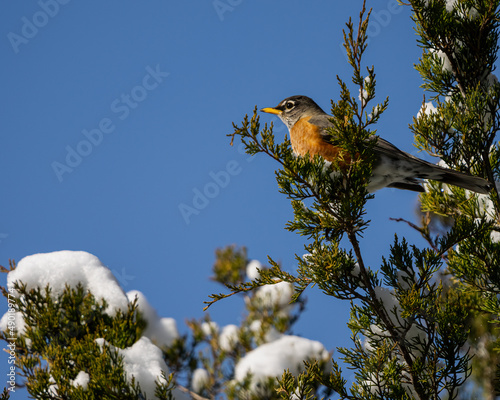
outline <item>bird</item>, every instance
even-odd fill
[[[369,140],[377,140],[373,147],[374,159],[371,176],[367,185],[367,191],[371,193],[386,187],[421,192],[426,192],[422,184],[424,178],[460,187],[481,194],[488,194],[493,186],[490,182],[483,178],[439,166],[418,158],[401,150],[394,145],[378,136],[373,135]],[[330,135],[327,128],[332,127],[331,116],[323,111],[312,99],[306,96],[298,95],[284,99],[275,107],[269,107],[261,109],[262,112],[277,115],[288,128],[293,152],[297,156],[311,156],[320,155],[324,160],[331,162],[341,157],[349,163],[349,158],[346,151],[330,143]]]

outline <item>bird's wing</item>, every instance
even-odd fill
[[[379,156],[384,155],[392,159],[407,159],[426,165],[434,167],[434,165],[401,150],[391,143],[375,135],[367,139],[371,141],[377,140],[374,149],[375,153]],[[316,115],[311,117],[308,122],[320,127],[320,134],[326,142],[330,142],[330,135],[326,129],[334,126],[330,120],[332,117],[326,113],[321,115]]]
[[[327,128],[331,128],[333,125],[331,121],[329,120],[333,117],[327,114],[322,114],[320,115],[315,115],[311,117],[308,121],[310,123],[319,127],[320,128],[319,132],[325,141],[329,142],[328,138],[329,140],[330,135],[327,131]]]
[[[431,164],[414,156],[401,150],[391,143],[377,136],[373,136],[370,140],[375,140],[377,141],[374,147],[374,151],[380,155],[384,155],[391,158],[399,158],[410,159],[417,162],[421,162],[424,164]]]
[[[379,168],[378,174],[373,174],[379,176],[386,177],[392,174],[393,182],[384,182],[382,186],[386,186],[417,191],[423,191],[423,189],[419,184],[419,179],[429,179],[457,186],[479,193],[488,194],[492,187],[492,184],[483,178],[442,167],[416,157],[399,149],[391,143],[373,134],[367,141],[376,141],[373,148],[375,155],[374,171]],[[325,142],[331,143],[331,136],[326,129],[333,126],[330,120],[332,117],[327,114],[313,115],[308,122],[316,125],[320,127],[320,134]],[[390,173],[386,172],[387,168],[391,169]],[[399,172],[399,177],[393,175]]]

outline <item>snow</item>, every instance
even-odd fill
[[[369,121],[370,120],[378,116],[379,115],[382,108],[378,103],[377,105],[373,107],[372,114],[371,112],[368,116]]]
[[[361,269],[358,263],[356,262],[352,271],[351,272],[352,275],[356,277],[360,277],[361,273]]]
[[[201,329],[205,336],[212,336],[213,334],[217,334],[219,331],[219,327],[216,322],[212,321],[208,322],[205,322],[201,324]]]
[[[261,302],[262,305],[266,307],[272,307],[276,306],[280,308],[287,308],[290,304],[294,290],[293,285],[287,282],[282,281],[275,284],[264,285],[257,290],[255,295],[255,299]]]
[[[500,232],[494,231],[492,231],[491,234],[491,238],[492,242],[496,243],[500,242]]]
[[[495,87],[498,83],[499,82],[498,79],[495,74],[491,73],[489,73],[485,80],[488,87]]]
[[[209,382],[209,375],[207,370],[203,368],[198,368],[193,371],[192,380],[192,388],[194,392],[199,393],[206,387]]]
[[[172,345],[173,343],[179,336],[175,319],[169,318],[160,318],[155,309],[151,306],[142,292],[135,290],[127,292],[127,296],[130,302],[137,298],[138,309],[147,322],[147,326],[143,334],[146,338],[147,337],[159,347],[167,346],[168,347]]]
[[[457,4],[459,0],[446,0],[446,11],[450,13],[454,11],[455,10],[457,10],[458,14],[459,15],[463,18],[476,19],[479,15],[479,14],[478,10],[474,7],[470,7],[466,4],[462,3]],[[458,7],[456,6],[459,5]]]
[[[95,339],[101,348],[106,344],[109,348],[118,352],[123,358],[124,370],[129,381],[134,378],[148,398],[155,398],[154,394],[156,387],[155,380],[165,382],[161,375],[162,371],[168,376],[168,368],[163,359],[162,352],[152,341],[156,342],[160,346],[169,346],[179,336],[175,320],[168,318],[160,318],[142,293],[138,291],[124,292],[110,270],[102,264],[98,258],[91,254],[83,251],[57,251],[57,252],[38,254],[28,256],[20,260],[15,270],[9,272],[7,276],[7,288],[15,297],[20,295],[14,289],[14,282],[18,281],[26,284],[28,290],[38,288],[44,289],[48,285],[52,290],[51,295],[55,298],[63,293],[66,286],[74,288],[79,284],[86,290],[94,295],[97,301],[105,300],[108,305],[104,312],[113,317],[118,310],[127,310],[129,302],[138,299],[138,307],[148,324],[143,336],[129,348],[120,349],[106,343],[105,339]],[[4,331],[14,323],[16,331],[22,334],[24,330],[24,322],[20,313],[7,311],[0,321],[0,328]],[[73,386],[80,386],[86,390],[90,378],[89,374],[81,370],[72,382]],[[180,400],[191,398],[178,389],[173,389],[174,398]],[[52,394],[57,395],[58,388],[53,378],[49,390]]]
[[[151,340],[145,337],[142,337],[130,347],[118,351],[123,357],[123,365],[125,373],[129,382],[131,382],[133,376],[147,397],[154,397],[154,393],[156,388],[155,379],[165,384],[165,380],[161,375],[163,371],[168,376],[168,368],[163,359],[161,350],[151,342]]]
[[[13,289],[15,281],[21,281],[26,284],[28,290],[38,288],[44,289],[49,284],[54,298],[63,293],[66,285],[75,288],[79,284],[94,295],[98,301],[104,299],[108,305],[105,312],[114,317],[117,310],[126,310],[128,305],[128,299],[109,269],[102,264],[98,258],[91,254],[83,251],[57,251],[57,252],[37,254],[25,257],[19,261],[15,270],[8,273],[7,280],[7,289]]]
[[[393,291],[383,287],[375,287],[374,289],[377,297],[382,303],[389,317],[396,328],[401,328],[405,333],[405,339],[417,348],[421,343],[427,339],[427,335],[410,319],[404,318],[401,316],[402,310],[396,297]],[[388,333],[383,331],[377,325],[372,325],[370,329],[375,336],[379,336],[381,337],[388,336]],[[400,272],[397,280],[404,280],[402,286],[403,287],[408,287],[407,274]]]
[[[276,340],[283,336],[283,334],[276,330],[277,329],[273,326],[268,326],[266,331],[262,338],[264,342],[268,343]],[[260,320],[253,320],[249,327],[249,329],[259,337],[262,330],[262,321]]]
[[[263,344],[245,355],[237,364],[235,368],[235,381],[243,382],[249,374],[252,375],[250,389],[253,393],[259,393],[261,384],[267,382],[268,378],[282,377],[284,370],[288,369],[295,376],[304,370],[304,360],[309,360],[314,359],[327,361],[330,356],[328,352],[320,342],[308,339],[290,335],[283,335],[282,337],[270,343]]]
[[[447,54],[440,50],[430,49],[430,52],[433,53],[441,60],[442,64],[442,70],[444,71],[453,72],[453,68],[450,60]]]
[[[410,289],[410,288],[412,284],[412,279],[410,275],[409,276],[407,272],[399,270],[398,272],[397,270],[397,278],[398,284],[401,289],[406,290]]]
[[[169,371],[159,346],[169,346],[179,336],[175,321],[170,318],[160,318],[155,310],[140,291],[124,292],[108,268],[103,265],[98,258],[84,251],[59,251],[50,253],[30,255],[24,258],[19,262],[16,269],[10,272],[7,277],[7,288],[12,291],[16,280],[25,283],[28,289],[51,287],[54,298],[62,294],[66,286],[74,288],[79,284],[86,290],[94,295],[98,301],[105,300],[108,305],[105,312],[112,316],[119,310],[126,310],[129,303],[137,299],[138,308],[148,324],[143,336],[130,347],[123,349],[116,348],[102,339],[95,339],[100,347],[106,346],[123,357],[124,371],[129,382],[134,378],[148,398],[155,398],[156,381],[165,382],[161,372],[168,376]],[[294,375],[303,370],[303,360],[310,359],[328,360],[329,354],[321,343],[296,336],[283,335],[275,330],[271,330],[265,334],[268,342],[247,353],[235,366],[235,379],[242,382],[249,373],[253,376],[252,385],[280,375],[288,368]],[[270,285],[265,285],[257,290],[253,299],[265,307],[278,307],[282,313],[291,309],[290,301],[294,291],[293,285],[285,281]],[[239,328],[235,325],[225,325],[219,337],[219,344],[224,351],[231,351],[238,342]],[[23,330],[24,324],[20,314],[7,311],[0,321],[0,327],[4,330],[14,321],[17,331]],[[199,368],[193,375],[193,388],[199,392],[208,380],[208,371]],[[81,370],[71,384],[86,389],[90,380],[90,374]],[[201,328],[206,336],[210,336],[219,333],[219,326],[213,321],[202,323]],[[248,264],[247,272],[250,278],[256,277],[260,263],[254,260]],[[178,389],[173,390],[174,397],[179,400],[189,399],[189,396]],[[254,321],[250,329],[256,330],[261,329],[260,321]],[[58,388],[54,381],[49,389],[56,395]],[[13,294],[19,296],[14,290]]]
[[[130,347],[119,351],[119,354],[123,356],[123,362],[125,374],[130,383],[133,377],[141,387],[141,391],[147,395],[147,398],[156,399],[155,393],[156,385],[155,380],[163,384],[167,381],[161,376],[163,371],[166,376],[170,373],[162,355],[162,351],[157,346],[153,344],[149,338],[142,337]],[[188,395],[175,388],[172,392],[174,399],[180,400],[191,399]]]
[[[2,317],[0,320],[0,330],[5,331],[10,331],[10,327],[16,333],[22,335],[25,333],[25,324],[24,319],[22,313],[15,311],[11,307]]]
[[[116,351],[119,355],[123,357],[123,368],[128,381],[131,383],[133,377],[136,383],[140,386],[141,390],[148,398],[155,399],[156,381],[163,383],[167,383],[162,376],[162,371],[166,377],[169,375],[169,370],[163,358],[161,350],[146,337],[142,337],[129,348],[120,349],[107,343],[104,339],[100,338],[96,339],[96,343],[102,348],[106,344],[111,351]],[[175,400],[188,400],[190,397],[175,387],[172,393]]]
[[[67,285],[74,288],[79,284],[86,290],[92,293],[98,301],[104,299],[108,305],[105,311],[113,317],[117,310],[126,310],[129,302],[133,301],[137,296],[139,309],[148,323],[144,335],[149,338],[160,346],[170,346],[179,336],[175,320],[171,318],[160,318],[154,309],[149,303],[144,295],[138,291],[131,291],[126,295],[109,269],[102,264],[98,258],[91,254],[83,251],[60,251],[56,252],[31,255],[21,259],[15,270],[8,273],[7,280],[7,289],[13,289],[15,281],[21,281],[27,285],[27,289],[51,287],[54,298],[61,294]],[[22,334],[24,330],[24,322],[20,313],[6,312],[0,321],[0,328],[5,331],[9,322],[14,324],[17,331]]]
[[[263,268],[261,264],[258,260],[252,260],[247,264],[246,271],[247,276],[250,280],[254,280],[260,278],[260,274],[258,270],[260,270]]]
[[[457,0],[446,0],[446,9],[448,12],[452,12],[457,2]]]
[[[57,398],[58,396],[58,386],[55,382],[55,380],[51,375],[49,378],[49,383],[52,383],[50,384],[48,390],[49,394]]]
[[[481,210],[484,214],[486,221],[496,221],[496,214],[495,207],[493,203],[490,198],[490,194],[477,194],[477,200],[479,205],[482,210]],[[492,230],[491,235],[491,240],[496,243],[496,242],[500,242],[500,233]],[[500,182],[495,182],[496,187],[500,192]],[[455,250],[459,251],[459,245],[457,245]],[[480,220],[478,218],[478,223]]]
[[[392,322],[396,326],[401,326],[401,309],[399,303],[397,299],[392,291],[386,288],[377,285],[374,289],[376,296],[382,303],[388,315]]]
[[[368,91],[364,88],[367,87],[371,82],[371,78],[370,76],[366,76],[364,79],[364,83],[363,88],[360,88],[359,91],[359,95],[358,97],[361,102],[361,103],[364,107],[369,96]]]
[[[237,345],[239,341],[239,328],[233,324],[228,325],[224,326],[220,334],[219,339],[219,345],[223,351],[228,352],[234,350],[235,345]]]
[[[95,339],[95,342],[97,343],[101,350],[102,351],[104,345],[109,345],[107,341],[103,338],[99,338]]]
[[[423,115],[421,114],[430,115],[436,112],[438,110],[437,109],[433,104],[432,102],[425,102],[421,107],[418,113],[417,114],[417,118],[419,118]]]
[[[80,371],[74,380],[71,382],[74,387],[80,386],[85,390],[87,389],[88,383],[90,379],[90,378],[89,374],[84,371]]]
[[[374,288],[376,296],[381,302],[394,326],[403,336],[406,342],[411,346],[412,352],[412,358],[419,357],[422,353],[425,344],[428,340],[427,334],[418,325],[416,321],[401,316],[402,310],[394,291],[383,287],[378,286]],[[378,350],[371,343],[390,337],[390,333],[378,325],[372,323],[367,334],[363,346],[367,352],[374,352]],[[372,394],[378,393],[378,387],[385,383],[383,371],[381,374],[371,374],[370,378],[364,382],[369,387]],[[398,271],[398,283],[404,290],[410,287],[411,278],[404,271]],[[404,389],[410,394],[414,395],[412,386],[402,381]],[[396,355],[402,364],[407,364],[400,355]]]
[[[496,216],[495,207],[493,203],[490,198],[489,193],[488,195],[484,194],[480,194],[476,196],[479,203],[479,205],[483,208],[485,215],[485,216],[488,221],[495,220]],[[495,183],[497,190],[500,190],[500,182],[495,182]]]

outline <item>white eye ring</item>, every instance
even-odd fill
[[[289,110],[293,108],[295,105],[296,104],[292,101],[287,101],[285,104],[285,109]]]

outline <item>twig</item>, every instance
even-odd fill
[[[183,392],[184,392],[190,395],[192,399],[197,400],[211,400],[195,393],[185,387],[184,387],[180,385],[176,385],[177,388]]]
[[[441,254],[441,259],[442,257],[445,261],[447,259],[446,258],[439,249],[433,241],[429,233],[425,228],[417,226],[417,225],[403,218],[391,218],[393,217],[389,218],[391,221],[399,222],[403,222],[420,233],[424,239],[428,242],[430,246],[436,253]]]

